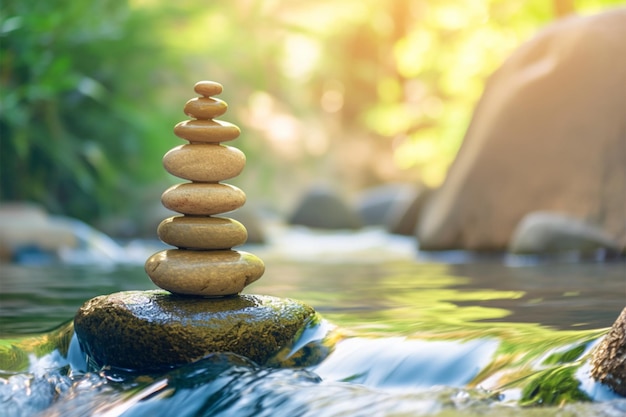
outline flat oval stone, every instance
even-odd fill
[[[174,216],[166,219],[161,222],[157,228],[157,232],[160,239],[167,244],[181,248],[190,249],[205,249],[209,250],[222,249],[228,249],[245,243],[247,239],[247,231],[243,224],[233,219],[217,217]]]
[[[238,176],[245,166],[246,160],[245,154],[237,148],[216,144],[205,144],[196,143],[178,146],[172,149],[165,154],[163,158],[163,164],[165,168],[169,173],[178,177],[192,181],[201,182],[217,182]]]
[[[213,299],[177,296],[161,290],[147,291],[126,291],[96,297],[85,302],[78,310],[74,319],[74,328],[81,347],[97,369],[104,366],[142,371],[168,369],[196,361],[213,353],[234,353],[248,358],[259,364],[264,364],[278,352],[297,340],[298,335],[315,322],[319,317],[311,307],[295,300],[257,295],[244,295]]]
[[[236,139],[240,134],[240,129],[235,125],[228,122],[216,120],[189,120],[178,123],[174,128],[174,133],[179,137],[193,142],[216,143],[228,141]]]
[[[227,103],[219,99],[206,97],[201,97],[199,98],[193,98],[186,103],[184,107],[184,113],[191,117],[198,119],[212,119],[221,115],[227,111]]]
[[[198,81],[194,86],[194,91],[199,94],[205,96],[210,96],[217,95],[221,94],[223,90],[223,86],[219,83],[212,81]]]
[[[237,294],[246,286],[260,278],[263,274],[265,269],[263,261],[254,255],[243,251],[222,250],[212,251],[199,251],[174,249],[157,252],[146,260],[145,269],[153,283],[161,288],[177,294],[204,296],[223,296]]]
[[[227,184],[199,183],[185,183],[172,186],[163,193],[161,199],[163,205],[167,208],[176,212],[189,215],[199,215],[208,216],[228,212],[236,209],[244,205],[246,198],[245,193],[237,187]]]

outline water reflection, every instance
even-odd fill
[[[372,265],[356,263],[332,264],[266,260],[267,276],[250,287],[249,291],[254,292],[287,295],[307,302],[333,321],[363,330],[398,332],[409,334],[420,330],[490,328],[489,324],[480,325],[475,323],[528,323],[560,329],[596,329],[610,326],[624,306],[626,278],[624,263],[552,264],[516,268],[508,267],[497,261],[454,265],[431,263],[418,263],[413,260],[395,261]]]
[[[415,331],[475,327],[475,323],[531,323],[561,329],[596,329],[610,326],[624,306],[626,286],[625,263],[551,264],[512,268],[496,261],[454,265],[433,263],[420,263],[413,260],[393,260],[383,263],[365,264],[348,260],[343,263],[319,263],[269,258],[266,262],[266,276],[247,288],[245,292],[295,298],[310,304],[332,321],[347,327],[375,332],[384,331],[411,334]],[[146,276],[142,266],[124,266],[113,269],[92,267],[49,267],[4,265],[0,269],[0,331],[4,333],[28,333],[45,331],[73,317],[78,307],[89,298],[118,291],[152,289],[156,288]]]
[[[512,415],[554,415],[561,401],[567,404],[560,410],[575,416],[618,415],[626,413],[626,402],[591,380],[587,369],[589,353],[624,306],[625,264],[617,262],[593,263],[553,262],[513,266],[498,258],[475,258],[468,262],[443,262],[417,258],[412,245],[369,233],[368,240],[360,243],[354,252],[341,251],[341,239],[330,245],[325,235],[309,240],[306,256],[294,257],[290,251],[269,252],[250,248],[265,260],[267,275],[247,288],[245,292],[297,299],[314,307],[324,318],[278,355],[272,367],[260,367],[244,359],[218,355],[161,375],[121,375],[108,372],[90,373],[74,347],[67,346],[72,324],[50,333],[41,333],[72,319],[79,306],[89,298],[118,291],[155,289],[140,265],[125,265],[113,268],[55,266],[51,267],[3,265],[0,269],[0,332],[4,374],[0,375],[0,396],[4,407],[0,415],[27,416],[46,409],[45,415],[76,416],[99,414],[105,416],[175,415],[180,416],[259,415],[317,416]],[[519,408],[518,402],[547,408]],[[323,360],[307,361],[316,351]]]
[[[463,291],[481,288],[497,288],[503,291],[522,291],[524,296],[514,299],[503,298],[482,300],[478,304],[485,307],[505,309],[511,313],[505,319],[510,322],[522,322],[538,323],[560,329],[576,328],[581,329],[591,329],[610,326],[626,303],[626,262],[617,260],[612,262],[562,263],[548,263],[518,267],[507,267],[501,264],[487,265],[476,263],[450,266],[450,274],[473,277],[464,284],[453,287]]]

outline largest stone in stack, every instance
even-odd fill
[[[164,168],[173,175],[191,181],[171,187],[162,194],[163,206],[184,215],[167,218],[158,226],[158,235],[163,242],[179,248],[155,253],[145,263],[146,272],[156,285],[173,293],[197,296],[225,296],[241,292],[245,286],[260,278],[264,271],[264,263],[254,255],[230,249],[246,242],[247,236],[246,228],[234,219],[213,216],[237,209],[245,203],[245,194],[240,188],[220,182],[238,176],[246,164],[245,156],[239,149],[219,144],[237,138],[240,133],[239,127],[229,123],[213,119],[226,113],[227,105],[224,101],[211,97],[222,93],[222,85],[209,81],[203,81],[196,84],[193,90],[202,96],[189,100],[184,107],[184,113],[196,119],[182,122],[175,126],[174,134],[191,142],[170,150],[163,158]]]

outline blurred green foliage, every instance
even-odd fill
[[[581,384],[576,375],[576,373],[581,364],[572,365],[564,365],[539,372],[529,377],[522,391],[520,402],[521,406],[561,406],[568,403],[592,401],[591,397],[581,388]]]
[[[157,39],[144,29],[155,22],[148,14],[131,11],[124,1],[68,2],[57,0],[35,2],[3,1],[0,23],[1,63],[0,166],[0,187],[2,200],[28,200],[43,203],[51,212],[68,214],[89,221],[128,206],[141,183],[153,177],[163,176],[162,167],[145,161],[158,161],[167,145],[158,146],[160,119],[154,117],[152,102],[158,93],[160,72],[156,64],[166,59]]]
[[[0,17],[1,67],[0,162],[0,200],[25,199],[43,203],[49,210],[91,221],[113,213],[141,210],[142,189],[152,181],[164,181],[167,177],[158,161],[166,150],[180,143],[171,134],[172,125],[184,118],[180,109],[193,94],[190,87],[198,80],[212,79],[225,85],[223,97],[232,107],[224,118],[241,126],[248,139],[235,143],[249,156],[246,171],[237,181],[247,181],[247,194],[294,193],[307,181],[325,178],[357,188],[388,181],[420,181],[432,186],[440,184],[457,151],[486,79],[518,45],[555,19],[573,12],[589,14],[622,2],[617,0],[346,0],[341,2],[290,0],[182,0],[175,2],[152,0],[102,0],[95,2],[60,1],[32,2],[4,0]]]

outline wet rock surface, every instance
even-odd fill
[[[248,358],[262,365],[295,337],[315,316],[315,311],[310,306],[294,300],[255,295],[242,295],[220,298],[206,298],[177,296],[161,290],[149,291],[127,291],[96,297],[86,302],[78,311],[75,317],[75,330],[82,348],[96,367],[109,366],[116,368],[139,370],[154,370],[172,367],[196,361],[211,353],[231,352]]]

